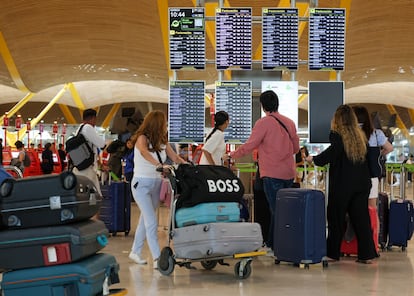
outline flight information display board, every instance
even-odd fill
[[[204,8],[169,8],[169,24],[170,32],[169,45],[170,69],[174,70],[181,69],[205,69],[206,60],[205,57],[205,15]]]
[[[298,9],[294,8],[262,8],[262,39],[263,43],[262,60],[262,70],[298,70],[298,28],[299,24]]]
[[[216,70],[252,70],[252,8],[216,8]]]
[[[204,98],[205,94],[205,81],[170,81],[169,114],[169,142],[194,143],[192,142],[202,143],[204,139],[205,113],[205,102]]]
[[[345,38],[346,20],[345,9],[327,8],[310,8],[309,27],[309,49],[308,66],[309,70],[323,70],[327,71],[334,70],[340,71],[344,70],[345,62]]]
[[[243,143],[248,139],[251,133],[252,123],[251,119],[252,117],[252,85],[251,81],[216,81],[216,111],[225,111],[229,114],[230,124],[228,128],[224,132],[226,142],[235,143]]]

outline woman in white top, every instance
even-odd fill
[[[200,160],[199,164],[210,165],[222,165],[222,157],[226,150],[224,138],[224,130],[228,127],[229,123],[229,116],[227,112],[223,111],[218,111],[214,117],[215,125],[213,129],[210,134],[206,137],[205,143],[202,149],[203,153]]]
[[[384,156],[393,151],[393,147],[381,129],[375,129],[373,125],[372,121],[367,109],[363,106],[357,105],[359,106],[353,106],[353,109],[357,117],[358,121],[368,140],[368,146],[373,147],[377,146],[381,147],[381,154]],[[371,179],[372,185],[368,202],[368,206],[376,208],[377,206],[378,191],[379,183],[379,177],[375,177]]]
[[[173,162],[181,164],[186,162],[176,154],[168,142],[167,133],[167,121],[163,111],[155,110],[146,115],[142,124],[131,139],[134,143],[134,171],[131,186],[133,197],[141,212],[132,247],[129,258],[138,264],[145,264],[148,262],[140,256],[146,239],[154,262],[154,268],[157,268],[157,261],[160,255],[160,250],[157,231],[158,223],[156,212],[159,203],[162,178],[161,173],[156,169],[162,167],[168,156]]]

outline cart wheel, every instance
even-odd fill
[[[113,236],[117,236],[117,232],[112,232],[111,235]]]
[[[215,260],[212,260],[208,261],[202,261],[200,262],[204,269],[205,268],[207,270],[211,270],[215,268],[218,262]]]
[[[304,264],[304,269],[309,269],[310,268],[309,264]]]
[[[235,265],[234,270],[236,276],[240,279],[245,279],[249,277],[251,273],[251,270],[250,261],[246,263],[242,271],[241,268],[241,262],[237,262]]]
[[[277,259],[276,259],[275,258],[274,263],[277,265],[281,263],[281,261]]]
[[[125,231],[125,236],[128,236],[129,235],[129,231]]]
[[[403,252],[407,249],[405,248],[407,247],[403,246],[401,248]]]
[[[328,266],[328,261],[327,260],[323,260],[322,263],[323,268],[327,268]]]
[[[164,247],[161,252],[157,265],[159,272],[164,275],[169,275],[174,271],[175,261],[173,257],[173,253],[170,247]]]

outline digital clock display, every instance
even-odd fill
[[[185,69],[183,70],[205,69],[205,15],[204,8],[169,8],[169,47],[170,69],[174,70]]]

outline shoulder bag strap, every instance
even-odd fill
[[[377,146],[379,147],[380,146],[378,142],[377,130],[375,129],[374,131],[376,139]]]
[[[157,150],[156,152],[157,156],[160,163],[161,164],[163,164],[163,162],[161,158],[160,154]]]
[[[286,126],[282,121],[275,117],[271,115],[269,116],[273,117],[278,123],[279,121],[279,123],[286,131],[289,136],[289,138],[291,138],[290,134]]]
[[[81,131],[83,128],[85,124],[82,124],[79,129],[77,133],[78,136],[81,132]]]

